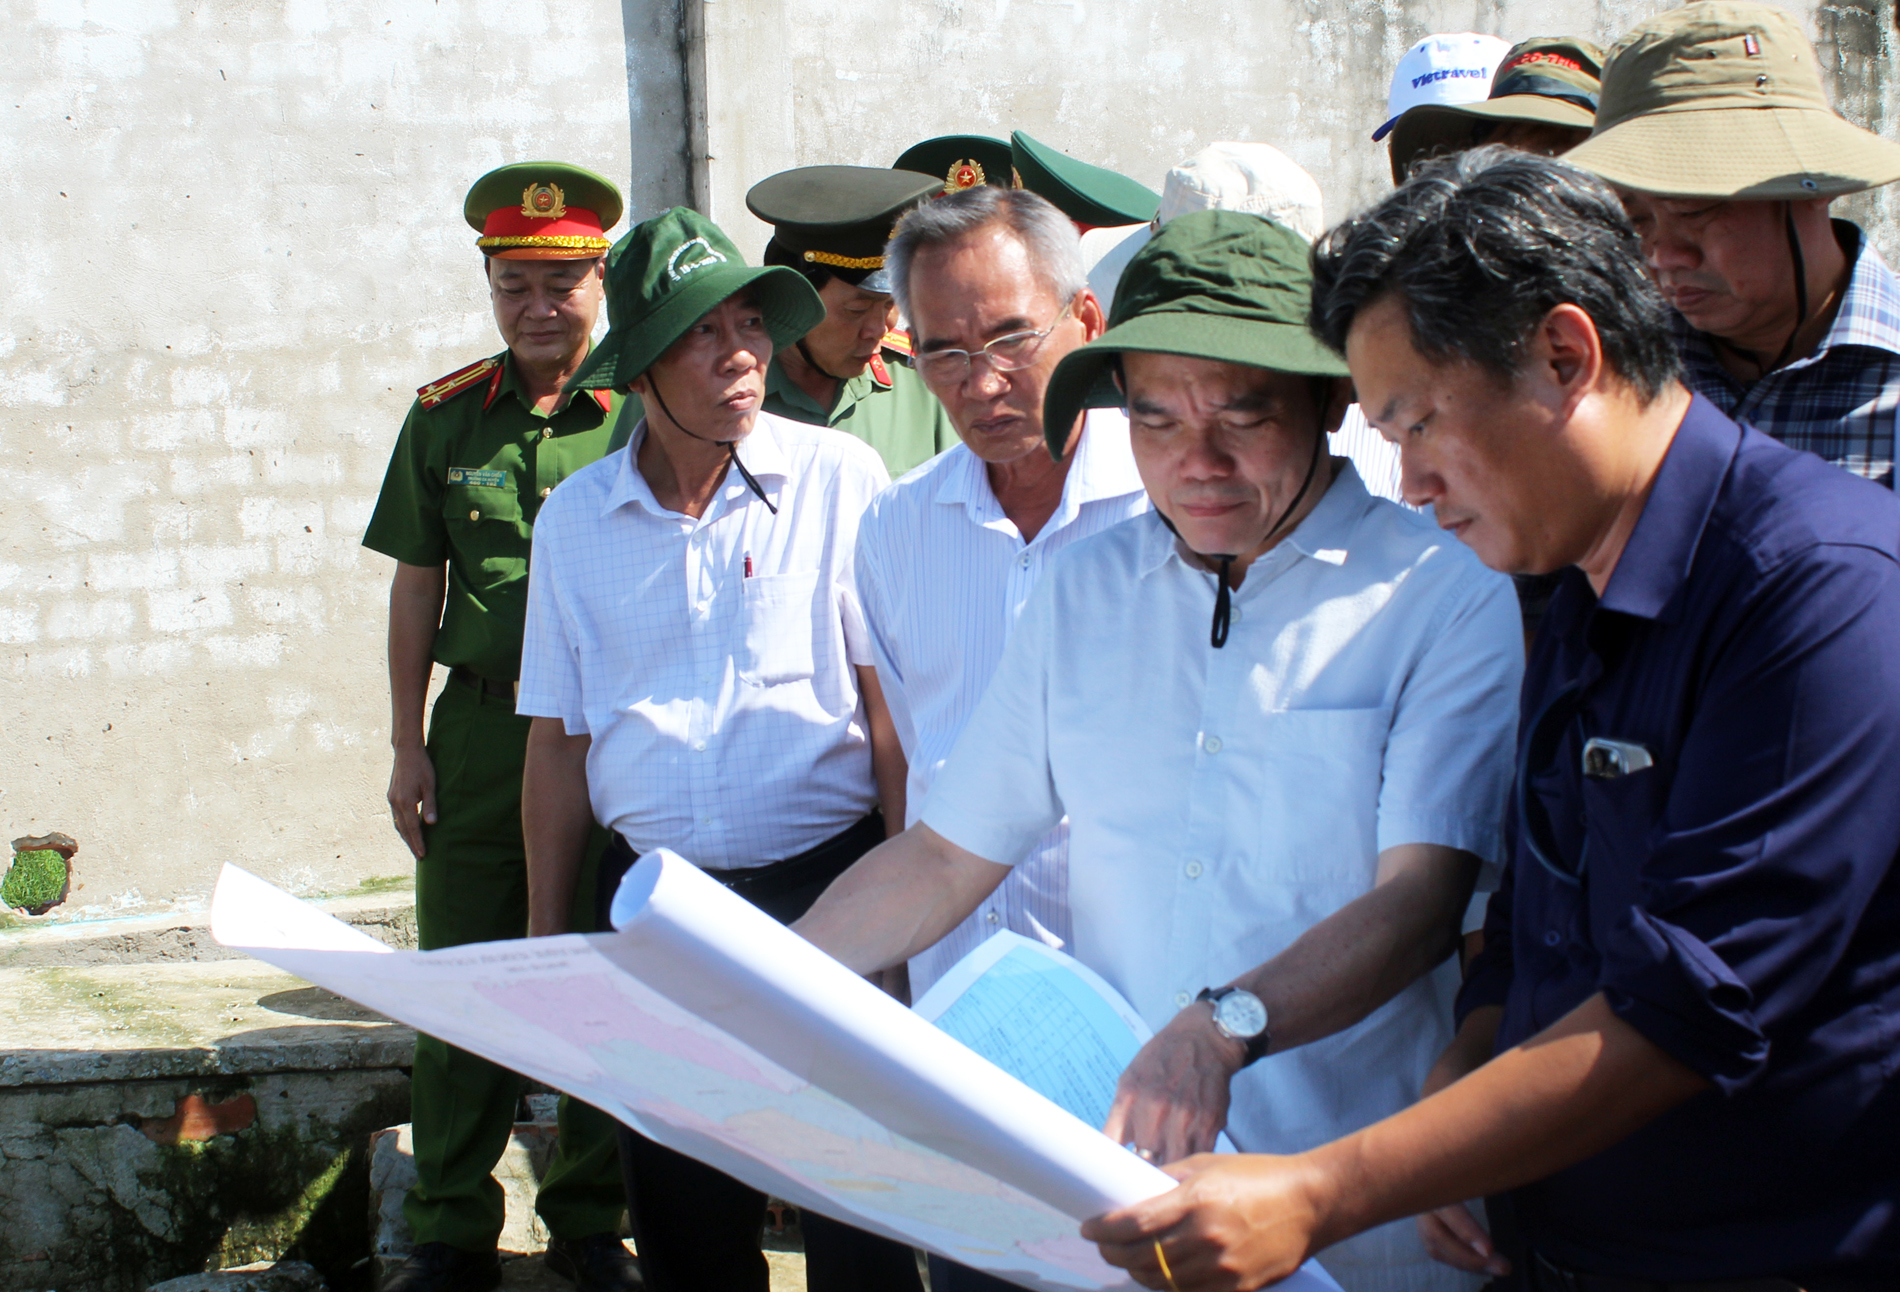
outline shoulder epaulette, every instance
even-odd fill
[[[501,366],[500,356],[487,358],[451,373],[417,389],[417,398],[423,409],[434,409],[447,400],[469,389],[492,373],[497,373]]]
[[[890,388],[894,384],[881,354],[874,354],[871,358],[869,364],[869,370],[875,384],[884,388]]]
[[[889,330],[881,341],[881,348],[892,351],[907,360],[914,358],[911,337],[907,330]]]

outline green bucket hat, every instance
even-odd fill
[[[1087,227],[1122,226],[1151,220],[1159,208],[1160,195],[1123,174],[1079,160],[1035,140],[1020,130],[1011,135],[1011,152],[1014,186],[1032,191],[1052,203],[1075,223]]]
[[[1112,381],[1112,359],[1126,351],[1172,354],[1320,377],[1347,377],[1347,365],[1312,332],[1308,324],[1312,284],[1308,245],[1298,234],[1271,220],[1246,212],[1207,210],[1182,215],[1166,223],[1128,264],[1117,285],[1109,328],[1101,337],[1063,357],[1053,372],[1044,399],[1044,435],[1053,456],[1060,457],[1075,418],[1084,408],[1120,406],[1124,399]]]
[[[1900,180],[1900,146],[1846,122],[1829,107],[1814,49],[1790,15],[1772,5],[1736,0],[1699,0],[1640,24],[1616,43],[1605,69],[1593,136],[1564,158],[1622,188],[1664,196],[1690,198],[1790,200],[1836,197]]]
[[[751,267],[717,225],[693,210],[675,207],[634,227],[609,251],[606,272],[606,301],[611,328],[565,389],[623,388],[649,368],[691,326],[729,296],[749,287],[757,291],[764,322],[775,347],[790,345],[825,318],[825,306],[801,273],[786,267]]]

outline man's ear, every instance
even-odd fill
[[[1106,317],[1098,299],[1090,289],[1086,288],[1077,296],[1073,314],[1081,322],[1085,330],[1085,343],[1097,339],[1106,329]]]
[[[1563,405],[1573,404],[1597,385],[1604,369],[1604,357],[1601,338],[1590,315],[1577,305],[1566,303],[1554,307],[1538,325],[1531,340],[1528,369]]]

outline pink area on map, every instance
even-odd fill
[[[1029,1257],[1100,1282],[1113,1282],[1127,1277],[1103,1261],[1096,1246],[1077,1235],[1020,1242],[1017,1248]]]
[[[788,1093],[804,1088],[804,1084],[784,1071],[758,1063],[750,1052],[690,1017],[683,1022],[665,1021],[617,988],[613,979],[602,973],[558,979],[529,979],[506,985],[482,985],[478,989],[485,999],[584,1050],[622,1040],[770,1090]]]
[[[984,1173],[946,1157],[931,1155],[920,1147],[906,1151],[885,1141],[846,1136],[799,1120],[778,1109],[768,1108],[740,1114],[728,1120],[732,1132],[770,1145],[774,1153],[847,1175],[867,1175],[1019,1203],[1023,1196]]]

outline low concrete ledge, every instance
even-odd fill
[[[414,1032],[284,972],[249,960],[55,969],[0,969],[0,1088],[304,1071],[313,1072],[409,1067],[413,1056]]]

